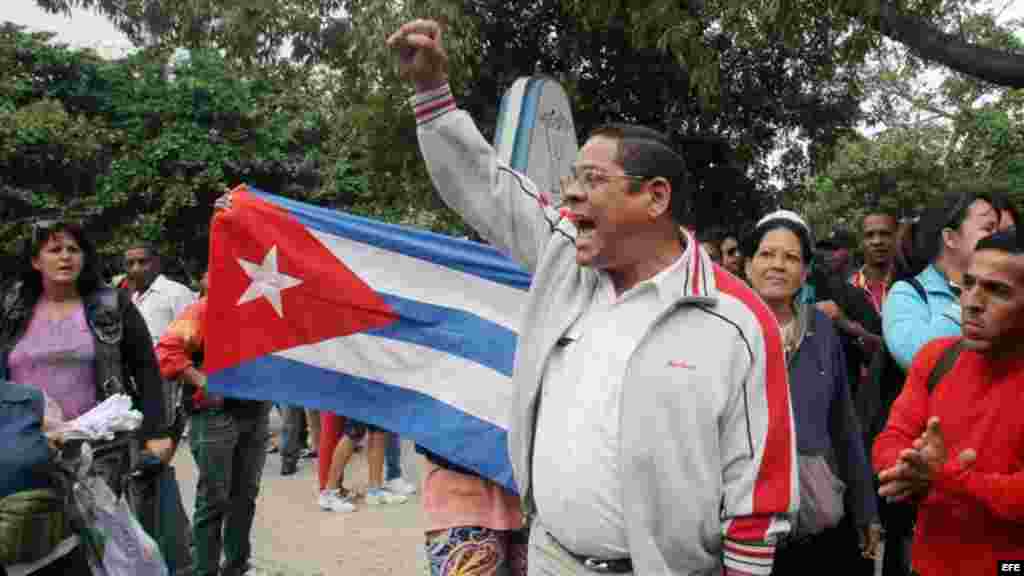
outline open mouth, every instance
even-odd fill
[[[573,223],[577,230],[579,236],[589,236],[594,232],[596,225],[593,219],[584,216],[574,215],[572,217]]]

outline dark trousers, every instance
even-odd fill
[[[385,481],[390,481],[394,479],[402,477],[401,458],[401,449],[400,438],[397,434],[391,433],[385,450]]]
[[[858,533],[846,516],[839,525],[798,542],[780,545],[776,550],[772,575],[800,575],[839,570],[845,574],[871,576],[874,572],[874,561],[862,557],[859,546]]]
[[[916,515],[916,508],[907,504],[891,504],[879,499],[879,511],[886,534],[885,551],[883,561],[883,576],[907,576],[911,574],[911,545]]]
[[[281,461],[293,463],[297,462],[305,443],[306,419],[305,409],[300,406],[281,406],[283,421],[283,440],[281,448]]]
[[[247,568],[251,553],[250,537],[266,454],[265,448],[268,435],[269,404],[265,404],[258,412],[235,413],[221,410],[212,410],[196,413],[191,420],[190,448],[195,459],[199,473],[193,522],[194,567],[196,576],[231,576],[243,574]],[[222,550],[225,558],[224,570],[219,569]]]
[[[76,548],[66,555],[43,568],[35,572],[30,576],[92,576],[92,572],[88,565],[83,545],[79,544]],[[0,575],[5,576],[7,575],[0,566]]]

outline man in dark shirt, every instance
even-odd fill
[[[842,230],[819,242],[818,249],[821,265],[813,270],[811,281],[815,288],[815,301],[818,308],[832,319],[839,331],[847,361],[851,393],[855,397],[874,352],[881,344],[881,318],[867,292],[846,282],[852,238]]]

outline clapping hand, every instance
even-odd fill
[[[880,473],[879,478],[881,485],[878,494],[894,502],[902,502],[917,498],[927,494],[933,477],[938,474],[945,464],[948,456],[939,418],[931,417],[923,434],[914,441],[911,448],[902,451],[896,464]],[[977,459],[974,449],[968,449],[961,452],[958,457],[961,466],[969,466]]]

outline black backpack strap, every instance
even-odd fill
[[[964,347],[963,340],[957,340],[954,344],[946,348],[942,353],[929,374],[927,382],[927,390],[930,396],[940,381],[952,370]]]
[[[911,276],[901,280],[911,285],[918,294],[926,303],[928,301],[927,292],[923,285],[921,283],[916,277]]]

